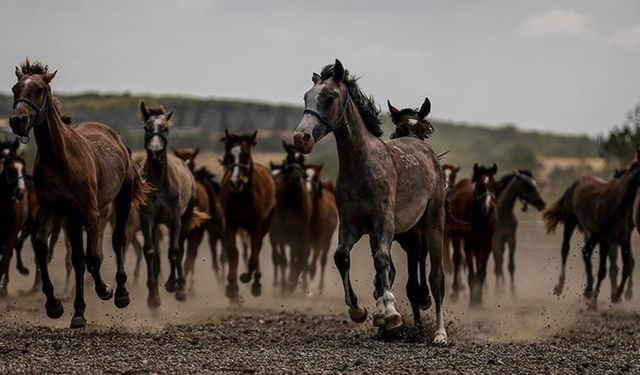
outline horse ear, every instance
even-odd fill
[[[43,79],[45,83],[49,84],[54,78],[57,73],[57,70],[52,73],[47,73],[43,75],[42,74],[42,79]]]
[[[150,114],[144,102],[145,101],[141,101],[140,106],[140,110],[144,120],[147,120],[150,116]]]
[[[342,82],[345,77],[345,71],[343,66],[341,62],[337,59],[336,58],[333,68],[333,80],[338,83]]]
[[[11,147],[11,150],[15,153],[19,149],[20,145],[19,139],[17,138],[16,138],[13,143]]]
[[[456,173],[460,171],[461,169],[461,167],[460,166],[456,166],[454,169],[455,174]]]
[[[165,117],[167,121],[171,121],[170,120],[174,113],[175,109],[175,107],[173,107],[169,113],[165,114]]]
[[[321,76],[318,74],[314,72],[312,76],[312,82],[315,84],[321,80]]]
[[[393,106],[390,102],[390,100],[387,100],[388,108],[391,116],[393,120],[395,120],[399,112],[399,110]]]
[[[319,173],[323,170],[324,164],[322,163],[318,165],[317,172]]]
[[[284,140],[282,140],[282,145],[284,149],[288,154],[290,151],[289,147],[286,141]]]
[[[476,162],[473,167],[473,170],[474,174],[478,172],[479,168],[478,164]]]
[[[495,175],[497,172],[497,166],[494,162],[491,169],[491,173]]]
[[[430,112],[431,108],[431,104],[429,99],[427,98],[429,97],[425,97],[425,100],[422,105],[418,113],[419,118],[424,119]]]
[[[16,66],[15,69],[15,74],[18,80],[20,80],[24,75],[20,69]]]
[[[227,129],[224,130],[225,134],[224,136],[220,138],[220,142],[222,142],[224,143],[231,138],[231,135]]]
[[[254,147],[257,143],[257,138],[258,130],[255,130],[252,135],[251,137],[252,145],[254,145]]]

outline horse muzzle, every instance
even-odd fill
[[[315,143],[314,138],[311,132],[305,130],[300,132],[296,131],[293,138],[294,144],[297,150],[305,154],[308,154],[312,152]]]
[[[30,128],[29,127],[29,117],[25,115],[13,115],[9,117],[9,124],[11,129],[13,133],[21,137],[28,136]]]

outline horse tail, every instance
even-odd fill
[[[543,220],[544,220],[547,233],[551,233],[555,231],[555,229],[559,223],[564,222],[567,216],[565,213],[565,207],[573,195],[573,191],[575,187],[576,183],[574,183],[567,189],[559,200],[555,202],[543,211]]]
[[[201,211],[195,207],[194,207],[190,218],[189,225],[189,230],[200,227],[200,226],[204,225],[204,223],[211,219],[211,217],[208,213]]]
[[[449,230],[468,230],[473,229],[473,224],[463,220],[456,218],[451,209],[451,203],[448,197],[445,201],[445,227]]]
[[[146,205],[148,201],[149,195],[153,189],[152,185],[148,182],[146,180],[142,175],[139,168],[134,164],[134,184],[132,204],[134,208],[138,209],[142,206]]]

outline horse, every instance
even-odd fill
[[[615,304],[620,301],[626,282],[633,270],[635,263],[631,250],[630,240],[633,229],[633,203],[636,198],[636,192],[640,184],[640,149],[637,149],[635,158],[621,176],[607,181],[591,176],[580,177],[566,189],[561,198],[545,210],[543,215],[548,233],[552,233],[559,223],[564,223],[563,240],[561,248],[562,264],[558,284],[553,288],[556,296],[562,293],[566,277],[566,261],[569,251],[571,237],[576,227],[585,233],[585,243],[582,249],[582,257],[585,264],[587,282],[583,294],[589,300],[589,307],[595,310],[601,282],[606,275],[606,263],[609,252],[615,250],[615,246],[620,245],[623,264],[623,274],[619,286],[612,288],[611,299]],[[600,245],[600,261],[595,288],[592,271],[591,256],[596,245]],[[628,290],[626,297],[631,299],[631,292]]]
[[[62,303],[55,295],[48,270],[47,259],[48,250],[47,241],[51,233],[51,223],[66,217],[65,231],[72,248],[72,261],[76,278],[76,290],[71,328],[85,327],[84,275],[85,264],[93,277],[97,296],[106,301],[114,296],[114,289],[104,282],[100,273],[101,255],[98,243],[100,237],[99,224],[101,213],[114,201],[116,222],[112,238],[112,242],[117,264],[116,279],[117,284],[114,301],[117,308],[124,308],[131,302],[126,287],[127,276],[123,265],[123,247],[125,239],[125,227],[131,205],[137,206],[146,201],[147,184],[134,169],[129,152],[118,133],[106,125],[95,122],[88,122],[66,125],[62,122],[58,108],[54,103],[50,85],[57,72],[49,72],[47,65],[25,61],[15,72],[18,82],[11,88],[14,96],[13,110],[9,119],[9,124],[13,132],[21,137],[22,142],[29,142],[29,132],[33,127],[37,148],[37,152],[33,170],[33,179],[40,207],[36,223],[36,234],[33,241],[37,262],[42,278],[42,290],[46,297],[45,309],[48,316],[55,319],[61,317],[64,311]],[[86,254],[83,242],[83,228],[87,236]]]
[[[518,221],[513,211],[517,200],[523,202],[522,210],[526,212],[528,204],[532,205],[539,211],[544,210],[546,204],[544,200],[541,196],[539,188],[533,174],[528,170],[519,170],[502,176],[496,183],[496,195],[497,199],[496,212],[496,227],[493,237],[492,245],[495,268],[494,269],[498,288],[504,283],[503,264],[503,257],[506,243],[509,249],[509,262],[508,267],[510,275],[511,289],[513,295],[515,292],[515,282],[514,278],[515,270],[516,233]]]
[[[426,116],[430,113],[431,107],[430,99],[426,98],[418,111],[418,109],[407,108],[400,110],[394,107],[388,99],[387,102],[392,122],[395,126],[395,131],[391,134],[390,139],[394,139],[402,137],[413,137],[422,140],[429,138],[434,133],[434,128]]]
[[[173,293],[178,301],[186,301],[185,280],[182,263],[184,252],[184,242],[189,231],[202,225],[209,215],[199,211],[196,206],[196,187],[194,178],[185,162],[167,151],[169,132],[174,109],[168,111],[161,105],[147,107],[143,100],[140,104],[141,119],[144,125],[144,145],[146,152],[142,165],[143,175],[154,188],[149,195],[148,204],[140,208],[140,223],[144,239],[143,251],[147,267],[148,307],[154,308],[160,307],[160,298],[158,288],[158,280],[160,268],[160,253],[158,237],[159,224],[165,224],[169,230],[169,245],[168,256],[170,264],[170,273],[165,286],[166,292]]]
[[[221,247],[221,256],[224,248],[223,242],[224,232],[224,215],[222,211],[222,207],[220,201],[220,185],[215,179],[215,175],[204,166],[194,171],[195,178],[204,186],[208,196],[210,205],[209,212],[211,219],[205,223],[205,227],[208,234],[208,240],[211,253],[212,262],[212,266],[215,272],[220,276],[224,276],[224,270],[222,269],[223,261],[227,259],[222,256],[218,257],[217,246],[220,241]]]
[[[448,197],[456,183],[457,177],[457,173],[460,171],[461,167],[452,163],[443,163],[442,167],[445,179],[445,188],[447,192]],[[444,249],[443,266],[445,273],[449,274],[453,271],[453,266],[450,248],[449,232],[448,234],[449,228],[445,226]]]
[[[305,167],[305,185],[312,198],[312,214],[310,222],[308,238],[312,253],[312,259],[308,267],[310,279],[314,278],[318,261],[320,262],[319,290],[321,293],[324,289],[325,271],[329,249],[331,245],[331,241],[338,225],[338,212],[333,185],[330,181],[324,182],[321,181],[321,176],[323,165],[306,164]]]
[[[282,164],[278,166],[271,164],[271,170],[274,178],[276,193],[276,204],[270,228],[269,234],[272,250],[272,259],[274,266],[274,286],[278,281],[278,269],[280,269],[282,278],[281,282],[282,290],[294,291],[301,275],[303,279],[303,289],[307,288],[307,269],[310,252],[309,229],[312,224],[311,217],[313,212],[312,199],[305,185],[306,170],[304,164],[304,156],[296,150],[294,145],[282,142],[286,152],[286,156]],[[288,283],[284,280],[287,265],[286,246],[290,247],[291,264]]]
[[[453,216],[473,226],[467,229],[452,228],[449,230],[453,249],[454,276],[453,285],[453,296],[455,300],[460,289],[460,270],[463,252],[466,259],[468,271],[468,282],[470,290],[470,305],[474,306],[482,304],[482,291],[486,277],[487,262],[492,250],[492,239],[496,224],[496,194],[494,177],[497,171],[497,167],[494,163],[491,167],[480,166],[475,163],[471,180],[463,179],[455,185],[449,197]]]
[[[211,198],[213,198],[205,185],[205,182],[201,181],[195,174],[195,159],[199,152],[199,148],[185,148],[183,149],[173,149],[174,155],[185,162],[192,174],[194,174],[196,193],[196,200],[195,207],[200,211],[210,215],[212,206]],[[206,224],[189,231],[187,235],[187,249],[186,258],[184,264],[184,268],[185,278],[189,273],[194,274],[194,264],[198,253],[198,249],[204,237],[205,229],[209,229],[210,225]],[[212,253],[215,257],[215,248]],[[217,269],[214,266],[214,269],[217,273]]]
[[[235,134],[225,129],[225,135],[221,140],[225,146],[225,152],[222,162],[225,171],[222,179],[220,199],[225,217],[225,228],[224,245],[229,267],[227,278],[228,283],[225,289],[225,295],[234,303],[240,300],[237,281],[238,253],[235,241],[236,235],[239,229],[245,230],[251,238],[251,251],[247,272],[240,275],[240,281],[247,284],[253,278],[251,291],[254,296],[260,296],[261,290],[259,256],[264,236],[268,233],[276,203],[275,190],[275,184],[269,170],[264,166],[252,160],[251,149],[256,145],[257,131],[249,134]]]
[[[324,67],[320,74],[314,73],[312,77],[313,86],[304,94],[305,108],[301,120],[294,133],[294,143],[300,152],[310,153],[316,143],[329,133],[334,133],[339,161],[339,170],[335,192],[339,215],[339,242],[334,258],[342,279],[346,302],[351,320],[361,323],[367,319],[367,309],[359,302],[350,280],[350,252],[355,243],[365,234],[369,236],[376,274],[374,295],[376,306],[373,315],[373,325],[390,331],[403,325],[402,318],[395,306],[395,298],[390,289],[396,276],[390,253],[391,245],[395,238],[406,245],[410,241],[413,246],[407,247],[409,278],[407,290],[416,326],[421,326],[419,306],[421,297],[428,292],[428,286],[419,284],[417,274],[419,262],[429,253],[431,264],[430,282],[436,304],[436,330],[434,340],[435,344],[444,344],[447,340],[443,310],[444,280],[442,268],[442,239],[445,221],[445,191],[442,171],[437,155],[426,142],[410,137],[403,137],[385,142],[380,139],[382,132],[380,127],[379,110],[372,98],[364,96],[355,78],[346,70],[337,58],[335,64]],[[409,238],[399,239],[404,233]]]

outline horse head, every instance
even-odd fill
[[[387,103],[392,121],[396,128],[390,139],[409,136],[424,140],[432,135],[434,130],[433,126],[426,118],[430,112],[431,104],[429,99],[427,97],[418,111],[418,109],[407,108],[399,110],[392,105],[388,99]]]
[[[166,111],[163,105],[147,107],[143,100],[140,105],[140,109],[145,131],[144,144],[147,154],[147,158],[153,162],[162,164],[166,156],[169,131],[171,125],[170,121],[174,112],[174,108],[170,111]]]
[[[487,217],[493,213],[497,202],[496,201],[495,176],[497,172],[497,167],[495,163],[491,167],[479,166],[478,164],[474,164],[473,170],[472,181],[475,186],[475,195],[476,203],[480,204],[483,215]]]
[[[225,172],[233,189],[240,191],[249,183],[253,164],[251,154],[251,150],[257,143],[257,130],[252,133],[244,134],[238,134],[225,130],[225,135],[221,140],[225,145],[225,151],[222,162]]]

